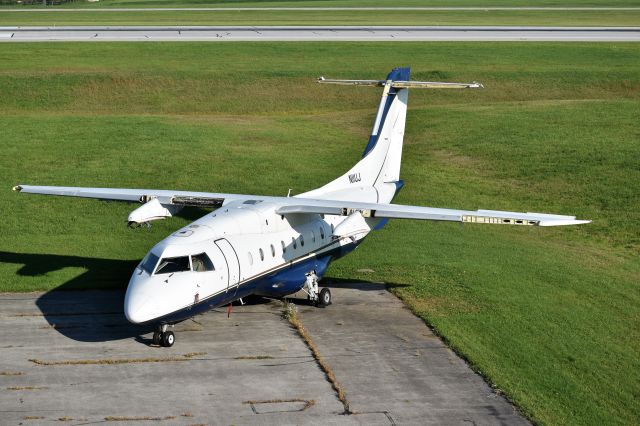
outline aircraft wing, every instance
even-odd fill
[[[150,189],[93,188],[81,187],[43,186],[18,185],[12,189],[19,192],[46,195],[65,196],[109,200],[136,202],[141,202],[143,203],[155,198],[162,204],[169,205],[195,206],[210,207],[220,207],[226,201],[241,199],[262,199],[266,197],[255,197],[248,195],[213,193]]]
[[[573,216],[486,210],[472,211],[393,204],[359,202],[325,199],[312,199],[293,197],[280,197],[217,193],[147,189],[90,188],[80,187],[40,186],[20,185],[12,188],[20,192],[38,194],[64,196],[145,203],[156,198],[162,206],[196,206],[217,208],[231,201],[242,200],[257,200],[272,201],[280,205],[276,210],[277,214],[285,215],[294,214],[322,214],[347,216],[358,210],[364,217],[379,218],[389,218],[476,223],[546,226],[576,225],[591,222],[587,220],[578,220]],[[167,217],[171,215],[158,214]]]
[[[576,220],[575,216],[557,215],[538,213],[524,213],[504,211],[484,210],[473,211],[391,204],[353,202],[333,200],[319,200],[288,198],[288,203],[277,209],[276,213],[285,215],[290,214],[310,214],[349,215],[359,210],[363,217],[378,218],[388,218],[411,219],[439,221],[450,221],[466,223],[478,223],[541,226],[550,226],[573,225],[589,223],[589,220]]]

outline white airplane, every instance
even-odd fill
[[[143,204],[128,216],[128,225],[135,226],[170,217],[185,206],[209,207],[215,210],[172,234],[155,245],[136,268],[129,282],[124,303],[124,312],[129,322],[156,326],[153,336],[153,344],[171,347],[176,337],[168,326],[250,295],[279,298],[304,290],[314,304],[324,307],[332,303],[329,288],[319,289],[318,283],[325,273],[330,262],[347,254],[357,247],[371,231],[379,229],[391,218],[493,224],[552,226],[589,223],[571,216],[486,210],[470,211],[392,204],[392,200],[405,183],[399,177],[409,88],[481,88],[479,83],[450,83],[409,81],[410,68],[394,68],[384,80],[328,80],[321,77],[319,83],[378,86],[384,89],[371,135],[361,160],[342,176],[319,188],[299,195],[286,197],[165,190],[94,188],[18,185],[13,190],[28,193],[138,202]]]

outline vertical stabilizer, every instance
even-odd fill
[[[395,68],[389,74],[386,80],[375,83],[383,86],[383,92],[371,134],[361,160],[346,173],[328,184],[316,190],[300,195],[304,197],[325,197],[348,198],[372,202],[390,202],[396,191],[402,185],[399,181],[403,142],[408,96],[408,89],[392,87],[394,81],[409,81],[410,68]]]
[[[321,77],[318,82],[332,84],[383,87],[383,93],[377,112],[373,128],[361,160],[343,175],[322,187],[297,196],[307,198],[321,198],[380,203],[389,203],[403,184],[400,178],[400,173],[409,88],[450,89],[481,88],[480,83],[458,83],[415,81],[410,80],[410,67],[395,68],[390,72],[385,80],[329,80]]]

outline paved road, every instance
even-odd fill
[[[600,41],[630,41],[640,42],[640,27],[548,27],[454,26],[321,26],[314,27],[290,26],[255,27],[249,26],[202,26],[172,27],[142,26],[82,27],[0,27],[0,41],[26,42],[33,41]]]
[[[345,392],[353,414],[344,414],[344,407],[304,342],[282,316],[282,302],[259,299],[244,306],[235,306],[229,319],[224,310],[213,311],[176,326],[177,342],[173,348],[150,347],[150,329],[128,324],[122,315],[122,292],[65,292],[0,295],[0,317],[4,330],[0,353],[0,416],[3,424],[40,423],[62,420],[68,425],[95,423],[140,424],[140,420],[158,420],[166,424],[355,424],[378,425],[403,424],[456,424],[509,425],[528,424],[507,401],[493,391],[382,285],[343,283],[332,286],[334,304],[323,310],[298,303],[299,317]]]

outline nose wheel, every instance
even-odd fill
[[[157,346],[168,347],[172,347],[175,342],[175,334],[171,331],[166,330],[168,325],[164,324],[159,326],[157,330],[153,334],[152,341],[153,345]]]

